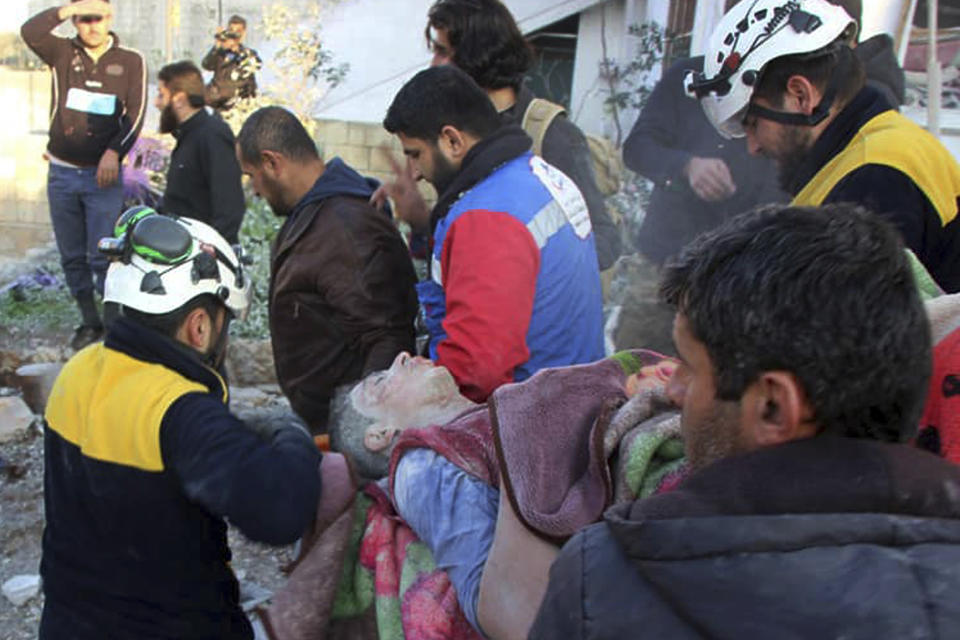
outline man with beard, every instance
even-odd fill
[[[440,197],[432,213],[407,218],[415,231],[434,235],[429,278],[417,286],[430,336],[429,357],[449,370],[467,399],[481,403],[500,385],[525,379],[542,368],[591,362],[603,357],[602,308],[599,274],[589,213],[580,191],[568,177],[529,151],[531,140],[518,125],[502,126],[497,111],[482,89],[464,72],[452,66],[437,66],[420,72],[401,88],[387,112],[383,127],[397,135],[417,179],[425,179],[435,186]]]
[[[906,243],[944,291],[960,291],[960,219],[957,214],[960,195],[960,166],[939,141],[899,113],[877,88],[865,84],[863,65],[849,45],[856,34],[857,25],[842,8],[821,0],[804,0],[784,3],[778,0],[739,3],[724,16],[710,40],[703,73],[690,76],[685,86],[700,99],[708,118],[721,133],[733,137],[746,136],[750,152],[766,154],[778,164],[782,188],[794,196],[793,204],[812,205],[834,202],[854,202],[895,223]]]
[[[531,107],[536,96],[523,84],[524,77],[534,60],[533,49],[525,39],[509,9],[499,0],[436,0],[430,8],[424,34],[433,55],[431,66],[452,65],[466,72],[486,93],[499,113],[501,123],[521,125],[531,136],[540,138],[541,145],[533,151],[571,179],[583,196],[589,212],[600,270],[609,270],[622,252],[620,230],[608,211],[595,174],[588,142],[583,132],[567,115],[566,111],[550,111],[555,105],[542,101]],[[380,193],[392,196],[400,214],[409,211],[426,211],[427,207],[415,186],[410,164],[403,168],[395,166],[396,181],[385,186]]]
[[[51,219],[67,285],[80,310],[81,322],[69,344],[76,350],[102,337],[104,328],[95,300],[95,290],[101,294],[108,261],[97,252],[97,242],[110,233],[123,205],[123,191],[120,169],[122,158],[131,149],[139,134],[146,105],[146,65],[140,52],[120,46],[119,37],[111,31],[113,9],[110,3],[102,0],[83,0],[44,10],[22,24],[21,34],[25,42],[51,69],[53,84],[49,136],[46,157],[49,161],[47,191]],[[69,18],[78,34],[71,39],[56,36],[51,32]]]
[[[331,397],[338,386],[357,381],[370,372],[389,368],[398,353],[414,349],[414,320],[417,313],[416,277],[405,245],[388,212],[377,211],[367,202],[379,183],[361,176],[337,157],[325,163],[319,156],[313,141],[295,115],[280,107],[265,107],[248,117],[238,137],[236,152],[243,173],[250,176],[253,188],[284,221],[272,248],[269,308],[271,338],[279,382],[292,407],[315,433],[326,431]]]
[[[890,224],[848,203],[815,208],[777,206],[746,213],[699,237],[665,268],[660,295],[677,310],[673,335],[681,362],[668,384],[667,395],[682,408],[682,434],[692,474],[673,491],[611,508],[602,521],[571,537],[551,569],[549,586],[529,638],[540,638],[841,637],[892,639],[913,636],[950,638],[960,611],[954,597],[960,582],[960,468],[906,443],[915,435],[931,370],[930,331],[902,242]]]
[[[182,61],[167,65],[160,70],[155,105],[160,112],[160,132],[173,134],[178,141],[172,153],[167,173],[167,183],[161,207],[163,213],[188,217],[200,220],[212,226],[231,244],[236,244],[245,211],[245,202],[241,182],[241,171],[235,155],[235,140],[232,131],[219,117],[208,114],[204,107],[204,87],[201,72],[192,62]]]

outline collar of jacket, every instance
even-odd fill
[[[482,181],[502,165],[530,150],[533,140],[517,125],[509,125],[503,127],[471,148],[464,158],[460,170],[443,190],[431,214],[431,231],[435,230],[438,223],[462,195],[475,185]]]
[[[905,444],[893,444],[859,438],[842,437],[825,434],[722,459],[693,474],[672,491],[610,509],[607,519],[615,529],[615,523],[725,516],[746,516],[800,514],[888,513],[927,517],[960,519],[960,467],[930,453]]]
[[[276,258],[290,248],[312,224],[324,201],[331,197],[344,196],[353,196],[367,201],[379,185],[379,182],[364,177],[338,157],[333,157],[325,166],[324,170],[311,188],[300,200],[286,217],[278,234],[272,257]],[[392,213],[388,213],[388,217],[392,220]]]
[[[224,378],[202,362],[199,354],[181,343],[143,326],[128,318],[122,316],[117,318],[111,327],[104,342],[104,347],[118,351],[138,360],[164,366],[179,373],[188,379],[205,385],[213,396],[223,399],[225,404],[228,399],[228,389]]]
[[[120,43],[119,38],[115,32],[111,31],[107,33],[112,38],[111,45],[104,53],[101,58],[108,53],[117,49]],[[87,52],[87,48],[79,37],[80,36],[74,36],[71,41],[75,48],[80,50],[89,57]]]
[[[863,125],[879,114],[894,108],[879,90],[866,85],[840,112],[824,130],[794,175],[789,178],[787,191],[793,196],[799,193],[826,163],[843,151]]]
[[[501,121],[503,125],[507,125],[514,124],[519,125],[522,123],[523,117],[529,105],[535,96],[525,85],[521,85],[516,91],[516,99],[514,104],[500,112]]]
[[[178,141],[181,140],[192,131],[200,127],[211,116],[207,113],[205,108],[201,107],[200,109],[184,122],[179,124],[172,134]]]

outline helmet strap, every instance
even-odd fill
[[[230,310],[225,310],[224,319],[220,332],[210,350],[204,357],[204,362],[214,369],[219,370],[224,362],[228,340],[229,326],[232,316]]]
[[[831,74],[825,93],[818,104],[810,114],[790,113],[769,109],[753,103],[749,105],[745,115],[752,116],[788,125],[813,127],[821,123],[829,114],[831,108],[835,102],[841,78],[846,77],[850,64],[847,59],[843,58]]]

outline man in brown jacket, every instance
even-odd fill
[[[315,433],[326,430],[330,400],[336,387],[358,380],[372,371],[388,368],[397,353],[414,349],[414,320],[417,312],[416,277],[405,245],[391,218],[367,203],[377,184],[363,177],[338,158],[324,164],[311,138],[293,113],[278,107],[266,107],[249,116],[237,139],[237,154],[243,174],[249,175],[256,193],[267,200],[274,212],[285,219],[272,251],[269,309],[271,336],[279,382],[291,405]]]

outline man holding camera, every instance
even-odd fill
[[[221,112],[231,109],[238,98],[254,98],[257,94],[257,85],[255,75],[262,65],[262,61],[256,51],[243,45],[246,32],[246,20],[237,14],[230,17],[226,30],[219,27],[216,32],[214,45],[202,61],[202,68],[214,72],[214,76],[206,88],[206,103]]]

